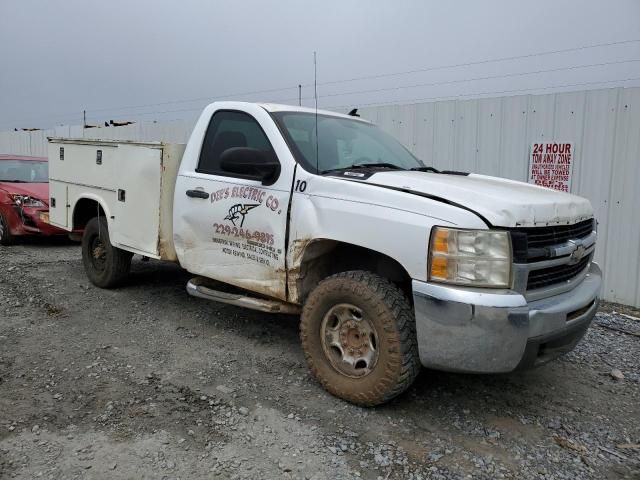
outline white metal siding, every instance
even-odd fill
[[[158,141],[176,144],[183,144],[187,142],[195,121],[180,120],[168,122],[152,122],[138,123],[121,127],[106,127],[85,129],[80,126],[61,126],[47,130],[28,132],[0,131],[0,153],[6,153],[24,155],[47,156],[47,137],[58,137],[117,140],[131,140],[143,142]]]
[[[535,141],[572,142],[575,146],[575,163],[573,169],[572,192],[590,198],[599,221],[599,235],[596,259],[602,266],[605,276],[604,299],[640,307],[640,186],[638,180],[640,169],[640,88],[616,88],[542,95],[528,95],[361,108],[360,113],[398,138],[419,157],[436,168],[466,170],[526,181],[530,146]],[[46,136],[63,136],[186,143],[193,124],[192,120],[160,123],[140,123],[124,127],[113,127],[85,130],[80,127],[62,127],[42,132],[0,132],[0,153],[46,155]]]

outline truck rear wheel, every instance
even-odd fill
[[[114,247],[110,242],[107,219],[103,217],[94,217],[87,223],[82,240],[82,255],[84,267],[88,277],[93,284],[102,288],[112,288],[118,286],[130,271],[132,253]]]
[[[347,401],[363,406],[372,406],[384,403],[405,391],[413,382],[420,369],[413,309],[401,290],[387,280],[372,273],[363,271],[351,271],[334,275],[321,282],[310,294],[305,304],[301,318],[300,335],[305,356],[312,373],[322,386],[332,394]]]

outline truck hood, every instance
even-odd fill
[[[589,201],[581,197],[522,182],[476,174],[464,175],[442,174],[426,172],[394,171],[377,172],[362,182],[401,190],[439,199],[449,203],[456,204],[481,216],[493,226],[507,227],[553,225],[575,223],[593,217],[593,210]]]

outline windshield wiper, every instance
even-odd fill
[[[417,171],[428,172],[439,173],[441,172],[433,167],[428,166],[424,166],[422,167],[414,167],[409,170],[412,171]]]
[[[365,168],[385,168],[397,170],[405,170],[404,168],[394,164],[388,163],[364,163],[360,164],[356,164],[346,167],[339,168],[327,170],[321,173],[332,173],[330,172],[349,170]]]
[[[15,183],[31,183],[23,180],[16,180],[0,179],[0,182]]]
[[[449,175],[468,176],[469,174],[468,172],[464,172],[449,170],[438,170],[433,167],[429,167],[425,166],[426,167],[415,167],[410,169],[411,171],[415,171],[430,172],[440,174]]]
[[[365,168],[371,168],[375,167],[388,168],[398,170],[405,170],[404,168],[394,164],[388,163],[383,163],[385,162],[381,163],[371,163],[355,164],[348,168],[350,169]]]

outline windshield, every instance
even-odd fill
[[[296,158],[308,171],[324,173],[338,169],[346,169],[355,165],[385,164],[389,166],[396,166],[402,169],[421,168],[425,165],[410,153],[402,144],[376,126],[362,121],[324,115],[317,115],[318,138],[317,153],[318,164],[316,168],[316,115],[312,113],[296,112],[277,112],[272,114],[290,145]]]
[[[0,181],[9,182],[36,183],[48,183],[48,163],[45,161],[23,160],[0,160]]]

